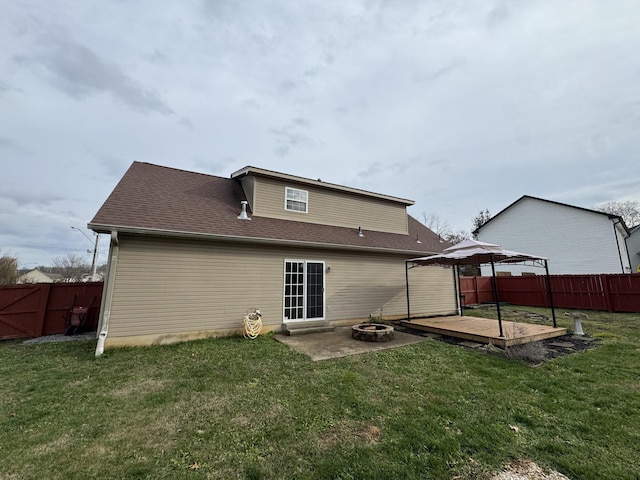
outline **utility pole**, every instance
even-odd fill
[[[95,237],[95,244],[93,253],[92,266],[92,280],[93,282],[97,281],[97,273],[96,275],[97,267],[97,259],[98,253],[99,239],[99,235],[96,233],[94,233]]]
[[[99,235],[94,232],[95,238],[95,242],[93,251],[93,255],[91,269],[91,281],[97,281],[97,261],[99,242]],[[78,231],[93,244],[93,240],[86,235],[82,230],[74,226],[70,228]]]

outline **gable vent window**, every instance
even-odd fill
[[[307,213],[308,209],[308,191],[287,187],[286,186],[285,193],[285,210],[290,211],[300,212]]]

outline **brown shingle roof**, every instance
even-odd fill
[[[164,235],[227,237],[245,240],[313,244],[337,248],[383,249],[416,253],[440,252],[448,245],[440,242],[439,237],[412,217],[408,217],[409,235],[404,235],[366,230],[363,237],[359,237],[357,229],[253,216],[250,221],[237,220],[241,203],[246,198],[238,180],[191,172],[145,163],[134,162],[89,224],[89,228],[104,234],[113,230]]]

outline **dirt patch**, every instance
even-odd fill
[[[148,394],[157,392],[163,389],[166,382],[152,379],[145,379],[141,381],[133,381],[128,383],[120,388],[110,390],[109,395],[114,398],[139,397]]]
[[[363,443],[367,446],[373,446],[380,442],[381,431],[378,426],[351,422],[344,422],[327,430],[318,438],[317,445],[320,450],[325,451],[339,444],[346,442],[352,442]]]
[[[72,438],[70,434],[64,434],[57,438],[52,441],[45,444],[36,446],[33,450],[33,453],[37,455],[43,455],[58,452],[66,448],[70,443]]]
[[[569,477],[555,471],[547,471],[543,469],[534,462],[529,460],[516,460],[506,466],[504,470],[489,477],[489,480],[570,480]]]

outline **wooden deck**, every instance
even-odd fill
[[[401,324],[406,327],[447,336],[464,339],[480,343],[492,344],[503,348],[515,345],[537,341],[567,334],[567,329],[543,325],[502,321],[504,337],[500,337],[498,320],[464,316],[445,316],[420,319],[402,320]]]

